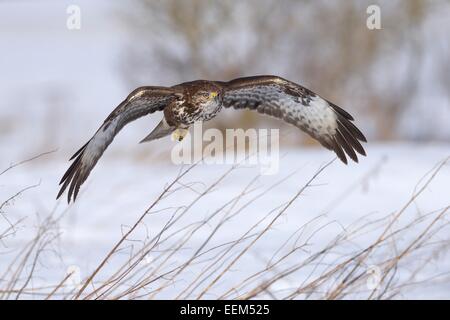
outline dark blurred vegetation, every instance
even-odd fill
[[[425,116],[434,110],[418,109],[416,93],[425,91],[425,97],[431,86],[445,95],[448,103],[450,83],[450,57],[449,38],[432,35],[424,25],[431,17],[450,5],[449,1],[404,0],[400,1],[331,1],[327,0],[309,1],[284,0],[280,1],[258,0],[243,1],[169,0],[161,1],[138,1],[123,14],[130,35],[122,66],[126,80],[136,86],[145,84],[168,85],[201,78],[206,79],[228,80],[236,77],[260,74],[276,74],[304,85],[353,113],[370,138],[383,140],[400,139],[429,140],[446,138],[438,134],[429,123],[430,117]],[[212,124],[221,127],[250,127],[262,124],[275,126],[275,121],[249,112],[228,112]],[[367,7],[375,3],[381,7],[382,30],[370,30],[366,27]],[[294,141],[304,139],[304,135],[291,135]],[[413,130],[401,124],[411,122]],[[420,121],[409,121],[415,117]],[[449,28],[448,23],[441,28]]]

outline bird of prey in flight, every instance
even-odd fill
[[[60,191],[57,196],[58,199],[68,186],[68,202],[76,199],[80,188],[103,153],[119,131],[127,124],[139,118],[158,111],[163,111],[164,116],[161,122],[141,142],[149,141],[173,134],[180,140],[185,136],[189,127],[196,121],[207,121],[215,117],[223,108],[248,109],[278,118],[301,129],[328,149],[334,151],[341,161],[347,164],[346,155],[358,163],[357,153],[366,156],[365,151],[360,142],[368,142],[362,132],[352,123],[353,117],[344,110],[307,89],[295,83],[277,76],[266,75],[238,78],[228,82],[199,80],[183,83],[170,87],[146,86],[135,89],[107,118],[90,140],[72,156],[73,162],[62,178]]]

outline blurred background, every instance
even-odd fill
[[[135,87],[143,85],[170,85],[195,79],[229,80],[236,77],[261,74],[276,74],[304,85],[354,114],[358,124],[371,142],[380,141],[405,140],[417,142],[450,141],[450,36],[450,1],[401,0],[397,1],[308,1],[294,0],[272,1],[263,0],[233,1],[179,0],[155,1],[16,1],[2,0],[0,4],[0,36],[1,42],[0,77],[0,138],[2,155],[6,150],[11,160],[47,148],[59,148],[66,156],[87,140],[113,108]],[[311,143],[307,137],[281,122],[246,111],[228,111],[207,125],[222,128],[282,126],[283,146]],[[167,141],[154,142],[159,148],[139,147],[134,145],[160,119],[160,115],[154,115],[129,126],[115,142],[145,157],[166,145]],[[374,4],[381,8],[381,30],[369,30],[366,25],[368,6]],[[71,13],[65,12],[71,4],[79,7],[81,20],[80,29],[71,30],[65,25]]]
[[[18,269],[35,274],[36,282],[26,280],[28,285],[56,283],[66,275],[71,265],[79,266],[81,277],[87,276],[129,227],[183,168],[170,162],[170,151],[175,144],[168,138],[141,145],[137,144],[160,120],[163,114],[154,114],[133,122],[118,135],[82,188],[76,203],[67,206],[64,199],[55,202],[59,180],[68,167],[68,158],[91,137],[107,116],[134,88],[144,85],[168,86],[196,79],[228,80],[249,75],[275,74],[301,84],[342,107],[355,117],[357,126],[366,134],[368,157],[345,166],[335,161],[289,209],[246,256],[246,261],[233,267],[230,278],[238,281],[269,261],[286,240],[308,222],[315,221],[310,231],[315,237],[294,261],[304,261],[352,224],[390,220],[390,213],[405,213],[391,226],[395,239],[367,262],[381,267],[385,257],[396,257],[398,248],[409,247],[403,242],[421,233],[423,227],[410,221],[427,223],[439,209],[448,208],[450,172],[448,160],[450,144],[450,0],[315,0],[250,0],[238,1],[186,0],[145,1],[33,0],[0,0],[0,273],[6,276],[10,261],[19,261],[14,256],[38,233],[51,236],[38,263],[23,263]],[[264,216],[271,218],[311,177],[318,167],[335,157],[297,129],[282,122],[248,111],[225,110],[205,127],[229,128],[280,127],[280,171],[278,175],[258,177],[258,168],[239,168],[233,171],[179,222],[180,229],[198,224],[204,226],[174,258],[175,265],[190,258],[190,251],[200,247],[218,221],[204,223],[212,212],[249,188],[247,198],[262,190],[271,191],[244,208],[242,216],[233,217],[214,237],[206,250],[238,238]],[[444,215],[427,239],[445,247],[424,247],[424,252],[399,265],[397,275],[410,276],[400,296],[449,298],[450,278],[448,215]],[[227,170],[227,165],[201,165],[184,177],[174,194],[164,199],[139,227],[139,232],[123,243],[118,259],[126,259],[134,249],[165,228],[168,216],[177,214]],[[363,248],[379,235],[375,227],[357,238],[347,237],[336,255]],[[370,30],[367,26],[369,5],[379,6],[381,15],[381,29]],[[435,179],[420,197],[411,196],[430,171]],[[300,272],[280,286],[287,287],[311,275]],[[67,23],[79,9],[80,29],[68,28]],[[338,261],[333,257],[318,264],[333,267]],[[52,150],[53,152],[28,162],[21,161]],[[427,266],[423,278],[413,268]],[[111,260],[107,265],[109,271],[120,264]],[[189,270],[190,275],[204,274],[202,269]],[[4,279],[0,279],[0,300],[3,293]],[[411,291],[410,283],[418,283],[418,290]],[[156,249],[169,250],[171,246],[165,244]],[[395,227],[404,228],[398,236]],[[12,277],[23,277],[20,271]],[[38,226],[48,227],[45,233]]]

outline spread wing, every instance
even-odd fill
[[[78,194],[80,187],[87,178],[101,156],[105,150],[113,140],[117,133],[128,123],[148,114],[163,110],[166,106],[177,98],[177,94],[174,89],[162,87],[140,87],[133,91],[106,119],[102,125],[88,142],[72,156],[73,162],[62,178],[60,185],[62,184],[61,188],[57,196],[58,199],[68,186],[68,202],[70,203],[71,199],[75,200]]]
[[[352,123],[353,117],[348,113],[334,104],[320,97],[311,91],[297,84],[282,78],[274,76],[255,76],[235,79],[229,82],[220,82],[224,88],[223,107],[232,107],[236,109],[246,108],[281,119],[296,126],[317,140],[326,148],[334,151],[341,160],[347,164],[346,153],[353,161],[358,162],[357,152],[362,155],[366,155],[365,151],[360,142],[367,142],[366,138],[358,128]]]

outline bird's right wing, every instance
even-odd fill
[[[74,160],[71,165],[62,178],[61,182],[62,186],[57,196],[58,199],[69,185],[68,198],[68,202],[76,199],[80,187],[87,178],[101,156],[119,131],[127,124],[139,118],[154,112],[163,110],[168,104],[177,99],[178,93],[173,88],[159,87],[148,87],[139,87],[131,93],[106,119],[102,125],[91,139],[80,149],[74,154],[70,160]]]

